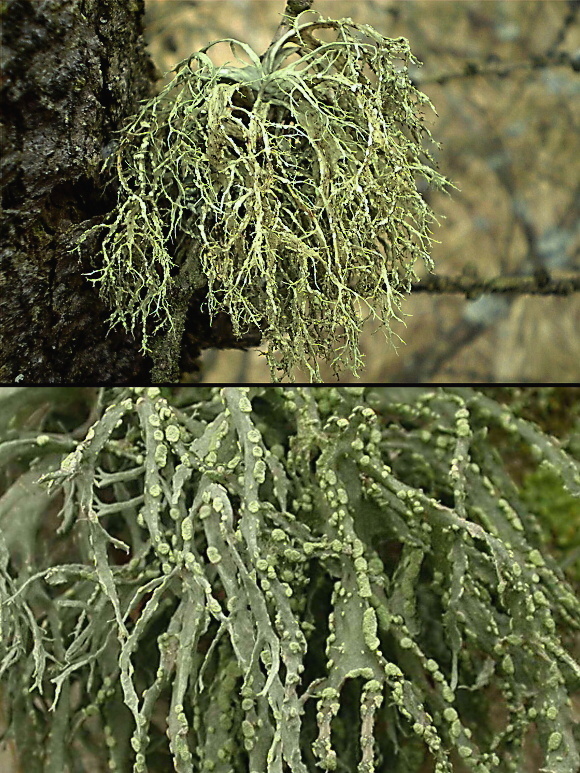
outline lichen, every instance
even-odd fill
[[[426,767],[450,773],[457,758],[474,773],[526,770],[520,752],[528,733],[534,731],[548,771],[563,773],[578,769],[577,726],[569,706],[580,677],[570,634],[580,631],[580,602],[551,554],[543,546],[534,511],[525,504],[485,431],[507,426],[506,409],[471,389],[234,388],[184,387],[178,403],[164,390],[104,389],[90,409],[92,428],[57,411],[40,427],[12,427],[0,445],[0,466],[6,489],[0,499],[0,671],[10,733],[21,755],[38,749],[35,773],[63,770],[150,770],[309,773],[315,766],[355,773],[389,770],[417,773]],[[579,463],[548,435],[510,415],[510,448],[537,446],[537,463],[547,456],[575,498],[580,494]],[[261,449],[262,473],[256,479],[254,448]],[[469,415],[469,434],[455,431]],[[40,429],[50,440],[38,445]]]
[[[141,336],[143,351],[152,352],[154,336],[182,329],[186,304],[175,301],[205,287],[210,318],[225,310],[231,318],[235,337],[257,327],[261,332],[274,381],[294,367],[304,367],[314,380],[321,380],[318,362],[324,358],[337,370],[347,367],[356,373],[362,362],[358,342],[363,322],[361,310],[377,319],[387,336],[416,275],[414,266],[419,259],[430,267],[431,225],[437,220],[418,188],[422,181],[439,190],[449,184],[436,170],[427,145],[431,139],[423,110],[432,104],[411,82],[408,67],[419,64],[405,38],[388,39],[371,27],[348,19],[302,22],[301,18],[260,57],[246,44],[229,38],[211,43],[179,64],[170,83],[129,120],[105,166],[119,186],[118,206],[107,218],[80,237],[78,250],[91,232],[101,234],[101,252],[89,277],[111,307],[111,321]],[[217,67],[209,57],[213,46],[229,42],[235,62]],[[317,30],[332,31],[335,39],[327,43],[315,37]]]
[[[377,628],[378,624],[375,611],[372,607],[365,610],[363,617],[363,633],[367,646],[372,650],[376,650],[379,646],[380,642],[377,636]]]

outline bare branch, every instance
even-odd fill
[[[459,79],[481,75],[494,75],[500,77],[504,77],[517,70],[531,70],[557,66],[571,67],[575,71],[580,71],[580,58],[577,54],[562,51],[541,55],[533,55],[529,60],[518,62],[505,62],[498,60],[488,62],[466,61],[462,69],[457,71],[443,72],[438,74],[422,76],[418,75],[413,78],[416,85],[423,86],[427,84],[435,83],[442,85],[451,80]]]
[[[305,11],[310,10],[315,0],[287,0],[284,16],[288,17],[291,20],[295,18],[301,13]]]
[[[489,280],[478,279],[471,276],[444,276],[430,275],[424,279],[412,285],[412,292],[435,293],[446,293],[463,294],[468,298],[473,300],[484,294],[492,293],[509,294],[552,295],[566,296],[580,291],[580,276],[555,279],[545,270],[539,270],[532,276],[495,277]]]

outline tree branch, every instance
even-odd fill
[[[413,293],[446,293],[463,294],[469,299],[473,300],[484,294],[494,293],[507,294],[552,295],[567,296],[580,291],[580,276],[557,279],[553,279],[546,270],[539,270],[532,276],[495,277],[489,280],[480,279],[469,276],[444,276],[430,275],[419,282],[413,284],[411,289]]]
[[[315,0],[287,0],[286,5],[286,9],[283,15],[292,21],[295,18],[301,13],[307,10],[310,10]]]
[[[462,70],[441,73],[423,77],[419,75],[412,78],[414,83],[421,86],[433,83],[441,85],[453,80],[481,75],[494,75],[500,77],[504,77],[517,70],[529,70],[540,69],[552,66],[564,66],[571,67],[575,72],[580,71],[580,57],[577,53],[573,54],[563,51],[531,56],[529,60],[511,63],[499,60],[487,62],[466,61]]]

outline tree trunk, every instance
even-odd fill
[[[3,146],[1,165],[3,201],[3,216],[0,234],[0,293],[1,301],[0,381],[20,383],[148,383],[153,362],[139,351],[141,343],[118,326],[109,332],[108,310],[85,275],[96,267],[91,259],[98,254],[98,240],[88,240],[81,259],[72,250],[79,235],[106,215],[116,204],[116,191],[105,189],[100,167],[125,119],[137,109],[138,101],[152,95],[156,71],[145,49],[142,33],[143,0],[8,0],[0,3],[0,15],[5,56],[0,87]],[[209,346],[238,347],[255,341],[233,341],[229,318],[215,320],[213,327],[199,309],[203,298],[197,298],[190,308],[184,340],[188,353],[181,355],[181,368],[193,370],[201,350]]]

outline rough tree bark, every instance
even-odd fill
[[[2,139],[1,171],[3,208],[0,235],[0,381],[20,383],[147,383],[153,363],[139,352],[139,342],[119,327],[109,332],[108,310],[84,275],[93,268],[90,259],[99,249],[94,241],[80,261],[70,250],[81,232],[104,217],[116,204],[115,190],[105,190],[100,168],[124,119],[135,111],[139,100],[152,95],[156,76],[142,37],[143,0],[4,0],[0,5],[4,59],[0,87]],[[196,369],[200,350],[213,346],[234,348],[259,343],[255,335],[243,341],[234,341],[229,320],[224,314],[211,325],[199,308],[202,298],[196,298],[189,311],[181,365],[186,369]]]

